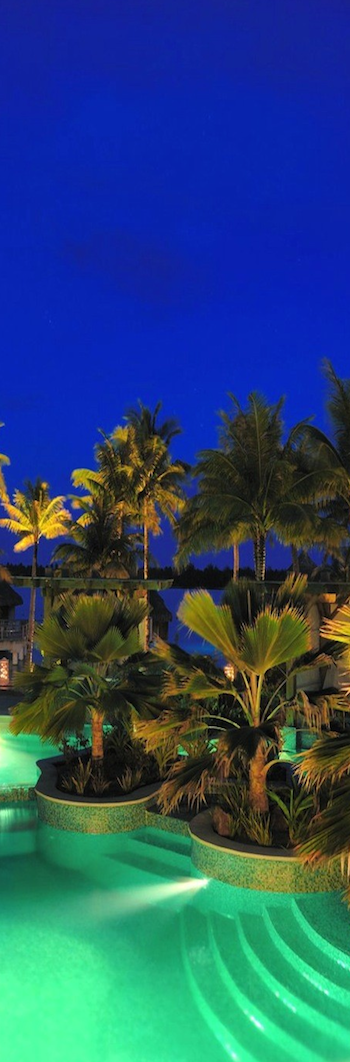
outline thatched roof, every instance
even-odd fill
[[[10,608],[18,606],[23,604],[23,599],[12,587],[6,580],[0,580],[0,606]]]

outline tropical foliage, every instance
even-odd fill
[[[145,685],[145,665],[140,653],[139,625],[144,618],[146,607],[142,601],[119,602],[113,594],[91,597],[84,595],[66,601],[38,627],[37,638],[44,662],[21,675],[18,683],[23,692],[23,699],[14,709],[11,728],[14,733],[39,733],[43,738],[57,745],[68,733],[82,733],[85,724],[90,722],[92,735],[91,764],[93,773],[101,766],[104,754],[103,743],[103,727],[105,720],[129,722],[131,713],[146,715],[154,713],[150,675]]]
[[[129,410],[126,417],[126,426],[116,428],[112,434],[98,450],[102,482],[109,493],[113,494],[116,482],[120,484],[121,490],[119,497],[123,499],[129,514],[129,522],[141,528],[143,544],[143,577],[147,581],[149,572],[150,534],[157,536],[161,533],[161,516],[166,517],[171,526],[175,526],[177,514],[182,510],[184,503],[184,482],[190,466],[180,460],[173,461],[168,446],[180,430],[174,420],[158,424],[158,417],[161,407],[159,402],[153,413],[140,403],[139,410]],[[146,616],[145,627],[145,649],[149,648],[149,624]]]
[[[0,499],[7,499],[7,490],[3,473],[2,469],[4,465],[10,465],[10,459],[4,454],[0,453]],[[3,422],[0,422],[0,427],[4,426]]]
[[[116,510],[114,497],[103,487],[97,474],[90,473],[77,470],[73,475],[75,485],[90,485],[90,492],[81,497],[73,496],[73,507],[81,509],[81,515],[71,523],[69,531],[70,540],[61,544],[55,549],[53,558],[63,564],[72,575],[91,577],[126,577],[136,574],[137,552],[137,542],[136,537],[126,533],[121,523],[119,514]]]
[[[15,490],[12,503],[6,497],[2,500],[7,516],[0,519],[0,527],[5,528],[16,535],[18,539],[14,547],[15,552],[21,552],[33,547],[32,564],[32,583],[30,601],[26,661],[27,665],[31,665],[32,659],[34,634],[36,589],[34,580],[37,574],[38,548],[41,538],[51,540],[66,534],[69,528],[70,514],[64,507],[64,497],[60,495],[50,500],[48,483],[38,480],[34,483],[27,479],[24,491]]]
[[[350,877],[350,730],[346,728],[340,733],[332,732],[324,734],[303,757],[299,770],[300,777],[309,790],[319,792],[323,807],[314,821],[311,834],[300,846],[299,853],[305,862],[312,865],[340,859],[348,878]],[[342,662],[345,668],[350,668],[350,606],[345,604],[333,618],[328,619],[323,626],[322,632],[325,637],[336,641],[346,647],[343,655]],[[340,711],[345,713],[350,711],[349,695],[349,687],[344,674],[343,686],[335,701]],[[350,884],[347,888],[347,897],[350,903]]]
[[[256,579],[261,580],[265,578],[266,544],[272,535],[285,544],[303,547],[320,542],[340,542],[339,526],[329,515],[326,519],[321,510],[326,499],[334,497],[342,481],[343,469],[336,452],[324,435],[306,421],[298,423],[283,443],[282,400],[272,407],[261,396],[254,392],[249,395],[247,409],[243,411],[236,397],[231,394],[232,414],[221,413],[219,448],[201,452],[195,472],[199,483],[197,496],[187,502],[179,528],[179,563],[193,553],[214,548],[219,549],[251,539],[253,543]]]
[[[295,659],[303,657],[303,667],[310,643],[309,627],[303,612],[305,581],[302,577],[289,577],[270,601],[263,597],[258,585],[244,581],[232,582],[226,590],[222,606],[215,605],[208,591],[199,591],[185,596],[177,614],[184,625],[214,647],[219,658],[216,663],[206,657],[194,656],[158,640],[157,653],[166,666],[163,687],[164,707],[157,720],[142,722],[137,729],[150,751],[172,736],[175,746],[189,744],[190,756],[174,765],[161,791],[161,803],[165,810],[174,809],[185,796],[192,804],[203,798],[243,763],[247,771],[250,808],[256,812],[267,813],[269,808],[266,780],[271,758],[278,748],[280,724],[283,718],[288,663],[296,671]],[[210,735],[214,732],[218,741],[213,749]]]

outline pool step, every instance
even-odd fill
[[[348,970],[338,963],[333,955],[329,955],[327,951],[320,946],[316,946],[309,933],[302,928],[292,905],[289,910],[287,918],[284,909],[277,907],[270,906],[264,910],[263,918],[269,933],[275,945],[289,963],[295,968],[321,993],[331,998],[336,1003],[350,1008],[350,978]]]
[[[259,916],[259,926],[251,915],[241,912],[240,923],[242,936],[242,945],[249,954],[253,954],[257,971],[275,994],[288,1006],[295,1007],[299,1014],[304,1016],[311,1024],[318,1023],[320,1013],[326,1017],[330,1023],[329,1029],[337,1038],[340,1024],[346,1031],[346,1037],[350,1041],[350,1011],[346,1002],[335,1001],[324,983],[312,982],[296,959],[295,953],[288,959],[282,950],[278,948],[262,919]]]
[[[143,845],[139,844],[136,851],[134,847],[126,848],[121,852],[109,856],[110,860],[114,860],[120,865],[132,867],[156,878],[160,878],[168,880],[178,880],[187,879],[191,874],[191,864],[190,859],[182,856],[180,857],[175,853],[170,853],[170,855],[177,855],[176,862],[170,858],[166,850],[162,850],[159,855],[153,851],[148,844]]]
[[[318,996],[318,1008],[314,1009],[303,999],[298,996],[298,976],[295,970],[295,982],[287,990],[280,981],[278,969],[271,960],[270,942],[260,915],[242,913],[229,925],[229,920],[221,915],[214,915],[210,923],[213,951],[222,976],[228,986],[234,992],[238,986],[242,992],[249,989],[249,1000],[255,1011],[260,1010],[263,1015],[267,1013],[279,1031],[279,1036],[284,1035],[294,1044],[296,1054],[305,1059],[330,1059],[334,1062],[343,1062],[349,1047],[350,1031],[349,1015],[344,1017],[345,1028],[339,1028],[337,1010],[332,1002],[329,1018],[325,1017],[323,999]],[[268,968],[261,959],[261,949],[268,960]],[[240,960],[238,966],[236,959],[239,950]]]
[[[347,971],[350,975],[350,920],[349,920],[347,936],[343,937],[345,928],[343,922],[341,924],[341,931],[335,932],[336,927],[330,917],[326,925],[322,921],[322,930],[320,933],[314,923],[314,912],[310,903],[310,898],[305,899],[293,898],[292,902],[293,912],[294,916],[300,927],[301,931],[305,932],[312,943],[323,952],[325,952],[335,961],[336,965]],[[349,990],[350,988],[350,976],[349,977]],[[344,948],[344,944],[347,949],[345,952]]]
[[[264,1062],[277,1062],[261,1052],[263,1045],[254,1025],[248,1022],[246,1028],[238,1029],[238,1008],[235,1008],[232,1000],[218,978],[209,940],[207,918],[191,905],[181,916],[181,950],[185,970],[192,996],[202,1017],[227,1056],[235,1062],[256,1062],[264,1057]],[[292,1062],[285,1059],[281,1056],[281,1062]]]
[[[341,1062],[349,1057],[350,1031],[350,1018],[345,1003],[340,1008],[331,998],[325,1008],[325,997],[312,990],[309,998],[304,988],[296,954],[294,956],[294,980],[293,971],[287,988],[280,980],[279,954],[274,947],[261,915],[241,913],[234,919],[211,912],[208,916],[201,914],[195,904],[191,903],[182,913],[182,947],[184,964],[193,995],[203,1017],[229,1056],[239,1062],[250,1062],[250,1057],[267,1062],[294,1062],[298,1058],[305,1062]],[[277,908],[282,919],[286,919],[286,909]]]
[[[192,907],[183,912],[183,917],[187,971],[190,967],[190,981],[203,1015],[213,1030],[218,1021],[219,1037],[229,1056],[246,1062],[247,1056],[268,1062],[295,1062],[296,1057],[306,1062],[324,1062],[328,1055],[309,1047],[311,1035],[303,1034],[294,1015],[285,1015],[283,1009],[275,1007],[273,995],[257,977],[253,966],[244,953],[234,920],[222,917],[223,940],[217,945],[217,930],[210,919]],[[232,973],[228,971],[220,953],[224,939],[228,947],[232,961]],[[223,1027],[226,1031],[222,1040]]]
[[[142,827],[138,830],[133,832],[132,839],[138,842],[145,843],[154,847],[167,850],[169,852],[174,852],[180,855],[190,856],[191,846],[191,838],[188,836],[177,834],[161,829],[154,827]]]

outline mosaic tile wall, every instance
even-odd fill
[[[192,835],[191,859],[194,864],[204,875],[241,888],[248,888],[261,891],[282,892],[321,892],[344,888],[344,879],[342,879],[339,866],[322,867],[315,870],[305,869],[299,861],[290,859],[281,860],[265,857],[241,856],[202,842]]]
[[[41,821],[60,830],[96,834],[125,832],[133,830],[145,824],[145,805],[149,797],[132,804],[89,805],[80,803],[70,804],[62,800],[55,800],[44,797],[37,791],[38,814]]]

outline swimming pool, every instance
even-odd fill
[[[39,777],[40,772],[37,766],[37,760],[53,756],[58,750],[47,742],[42,742],[39,736],[34,734],[23,734],[16,736],[9,731],[10,717],[0,715],[0,790],[12,786],[34,786]]]
[[[237,889],[195,876],[189,858],[190,838],[147,827],[122,835],[84,835],[59,831],[36,822],[35,804],[0,806],[0,900],[2,1057],[8,1062],[85,1062],[97,1056],[102,1062],[224,1062],[227,1058],[240,1062],[344,1062],[350,1058],[350,916],[336,893],[292,897]]]

